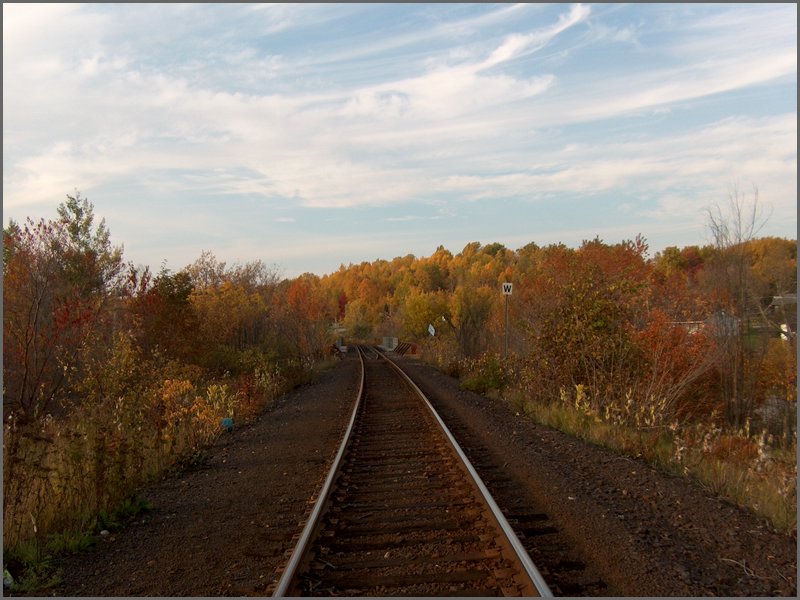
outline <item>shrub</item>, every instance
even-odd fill
[[[464,359],[463,364],[462,371],[466,374],[462,376],[461,383],[461,388],[481,394],[485,394],[491,390],[501,391],[505,388],[506,382],[505,369],[501,357],[496,354],[485,354],[477,359]]]
[[[422,350],[422,356],[425,361],[435,366],[450,377],[460,377],[461,373],[461,365],[457,357],[459,351],[456,342],[452,337],[444,336],[437,336],[427,339],[421,344]]]

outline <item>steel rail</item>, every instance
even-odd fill
[[[405,371],[384,353],[379,351],[375,350],[388,364],[392,366],[411,387],[423,401],[438,423],[467,471],[480,491],[494,518],[525,569],[526,573],[541,597],[554,597],[552,592],[520,541],[482,480],[448,428],[426,396]]]
[[[361,367],[361,375],[359,388],[356,401],[342,442],[332,464],[324,484],[317,497],[317,501],[307,521],[295,547],[271,597],[284,597],[311,539],[318,522],[339,469],[352,432],[358,411],[362,401],[365,384],[366,372],[363,352],[359,346],[358,351]]]

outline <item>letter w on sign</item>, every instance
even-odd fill
[[[503,282],[502,285],[502,293],[505,295],[510,295],[512,294],[512,290],[513,284],[508,282]]]

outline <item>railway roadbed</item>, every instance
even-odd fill
[[[686,479],[659,472],[644,461],[631,459],[531,422],[501,402],[459,389],[458,381],[412,359],[398,359],[398,363],[411,375],[451,429],[497,499],[498,493],[491,489],[491,472],[500,473],[500,485],[527,493],[529,512],[544,512],[568,547],[569,561],[582,564],[600,576],[608,588],[561,589],[567,595],[683,596],[796,596],[797,536],[775,531],[752,513],[712,495]],[[557,596],[559,580],[570,572],[555,554],[548,553],[544,544],[542,554],[530,554]],[[480,462],[490,473],[481,474]]]
[[[499,502],[514,502],[512,517],[537,545],[531,555],[556,595],[693,596],[796,596],[796,537],[771,530],[768,525],[748,512],[716,498],[681,478],[661,474],[646,464],[582,442],[518,417],[505,405],[459,389],[457,381],[411,359],[399,360],[428,396],[474,463]],[[358,361],[350,356],[321,374],[317,381],[283,397],[254,424],[222,436],[201,467],[169,477],[140,493],[154,504],[155,509],[100,540],[94,549],[63,560],[60,586],[39,594],[68,596],[266,596],[309,511],[310,503],[325,477],[358,387]]]

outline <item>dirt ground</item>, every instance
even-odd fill
[[[575,546],[575,551],[603,577],[613,594],[627,596],[796,596],[797,537],[775,532],[764,521],[682,479],[660,473],[645,464],[584,443],[521,418],[503,404],[459,389],[456,381],[412,360],[402,360],[447,419],[457,421],[464,434],[486,446],[510,476],[528,491],[532,503],[548,514]],[[283,397],[254,424],[221,436],[202,466],[163,480],[140,493],[154,505],[154,510],[133,520],[124,529],[101,538],[93,550],[62,560],[62,583],[49,594],[64,596],[265,596],[311,507],[310,503],[325,476],[357,389],[358,362],[348,357],[320,375],[317,381]]]
[[[309,502],[324,480],[358,388],[359,365],[356,360],[345,360],[321,374],[317,381],[283,397],[254,424],[222,436],[202,466],[157,483],[140,494],[152,503],[155,509],[117,533],[102,538],[96,549],[72,558],[63,565],[62,583],[55,592],[60,596],[264,596],[276,570],[310,508]]]
[[[448,423],[456,420],[479,441],[497,455],[497,461],[528,490],[532,501],[538,504],[567,536],[571,537],[583,560],[599,572],[616,595],[632,596],[796,596],[797,537],[774,531],[763,518],[710,494],[686,479],[661,473],[647,464],[581,441],[517,416],[509,406],[459,389],[457,381],[413,360],[401,361]]]

